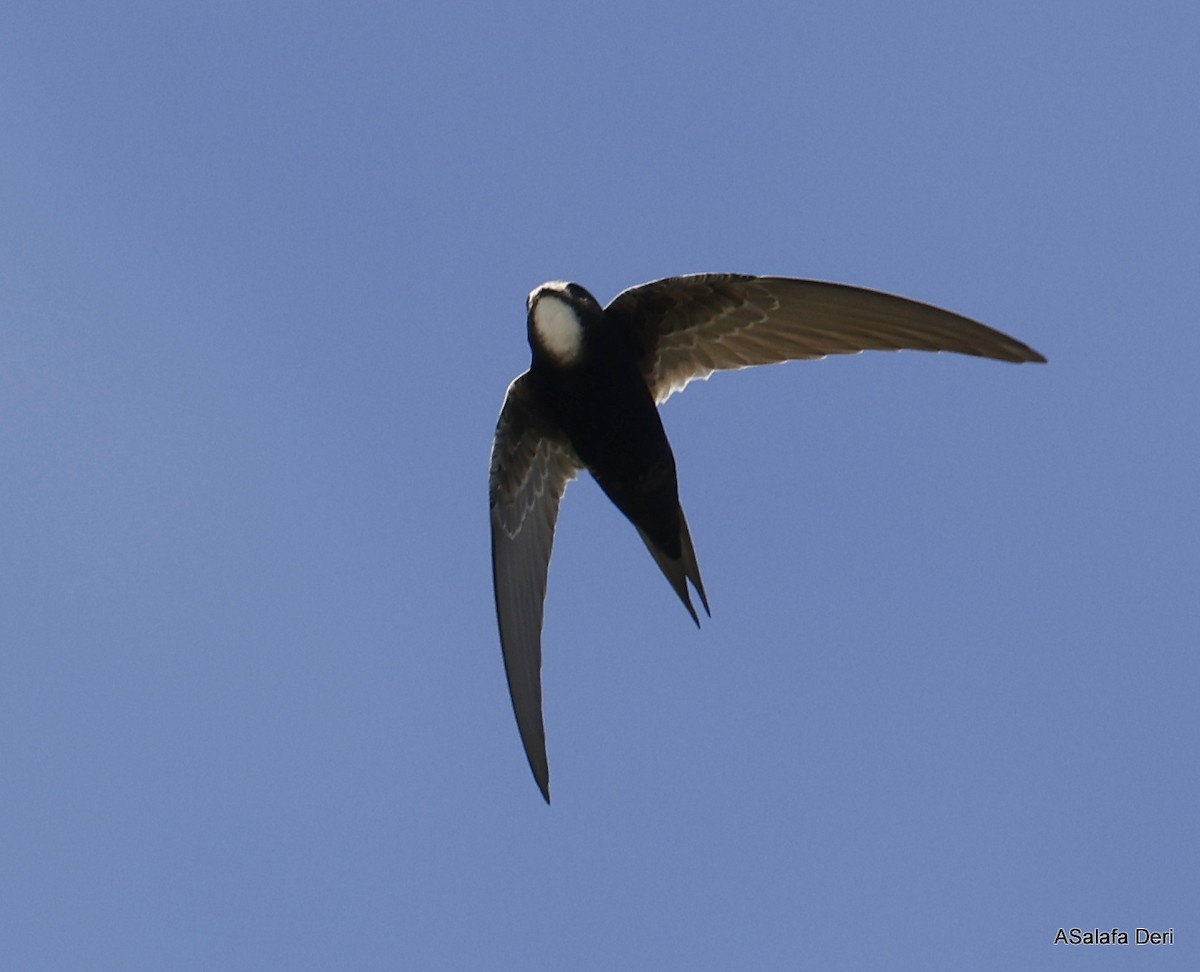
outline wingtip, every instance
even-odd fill
[[[536,784],[545,802],[549,805],[551,801],[550,795],[548,763],[545,758],[543,748],[541,760],[536,761],[532,758],[528,761]]]
[[[544,769],[535,766],[531,759],[530,764],[533,777],[540,793],[547,805],[551,802],[550,794],[548,766],[543,763]]]
[[[1009,356],[1004,359],[1017,364],[1032,363],[1039,364],[1048,362],[1047,358],[1037,350],[1026,344],[1015,339],[1010,339],[1015,348]],[[1000,355],[992,355],[992,357],[1000,357]]]

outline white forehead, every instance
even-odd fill
[[[532,305],[537,298],[544,294],[556,294],[560,295],[565,299],[569,299],[569,283],[564,280],[554,280],[543,283],[530,292],[527,298],[527,309],[532,307]]]
[[[531,319],[538,341],[544,350],[561,364],[569,364],[577,360],[582,350],[583,338],[582,325],[576,308],[569,302],[561,285],[549,284],[538,288],[530,295]]]

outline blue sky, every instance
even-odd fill
[[[1104,4],[521,4],[43,3],[6,4],[0,31],[0,952],[12,969],[1197,968],[1198,801],[1200,298],[1196,9],[1190,4]],[[554,806],[543,805],[523,759],[504,684],[490,588],[486,476],[492,429],[507,383],[527,365],[524,295],[544,279],[573,278],[607,301],[626,285],[706,269],[851,281],[944,305],[1014,334],[1049,356],[1050,365],[1017,367],[947,355],[877,354],[714,376],[663,407],[713,616],[697,633],[630,527],[586,477],[567,491],[551,570],[543,670]],[[1053,946],[1058,927],[1175,928],[1176,945],[1157,949]]]

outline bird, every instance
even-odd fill
[[[900,296],[846,284],[796,278],[710,272],[667,277],[625,289],[604,307],[581,285],[564,281],[545,282],[530,293],[526,301],[530,367],[509,384],[495,430],[490,462],[489,495],[494,596],[503,659],[513,710],[528,763],[544,801],[550,803],[549,772],[542,708],[541,639],[548,570],[560,501],[569,482],[585,469],[633,526],[697,627],[701,620],[690,595],[693,590],[707,616],[712,616],[679,496],[676,465],[657,407],[691,382],[718,371],[873,350],[947,351],[1017,363],[1047,361],[1044,356],[1021,341],[964,316]]]

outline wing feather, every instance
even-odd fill
[[[530,767],[545,799],[549,802],[549,775],[542,715],[541,680],[541,635],[548,570],[559,503],[568,482],[575,477],[582,466],[563,435],[550,426],[532,398],[525,374],[510,384],[497,426],[492,451],[489,484],[494,590],[504,663],[514,712]]]
[[[1015,338],[961,315],[902,297],[848,285],[810,280],[730,274],[700,274],[663,279],[628,289],[617,296],[605,311],[631,328],[641,342],[643,375],[659,403],[694,380],[706,378],[715,371],[864,351],[910,349],[954,352],[1013,362],[1044,362],[1044,356]]]

